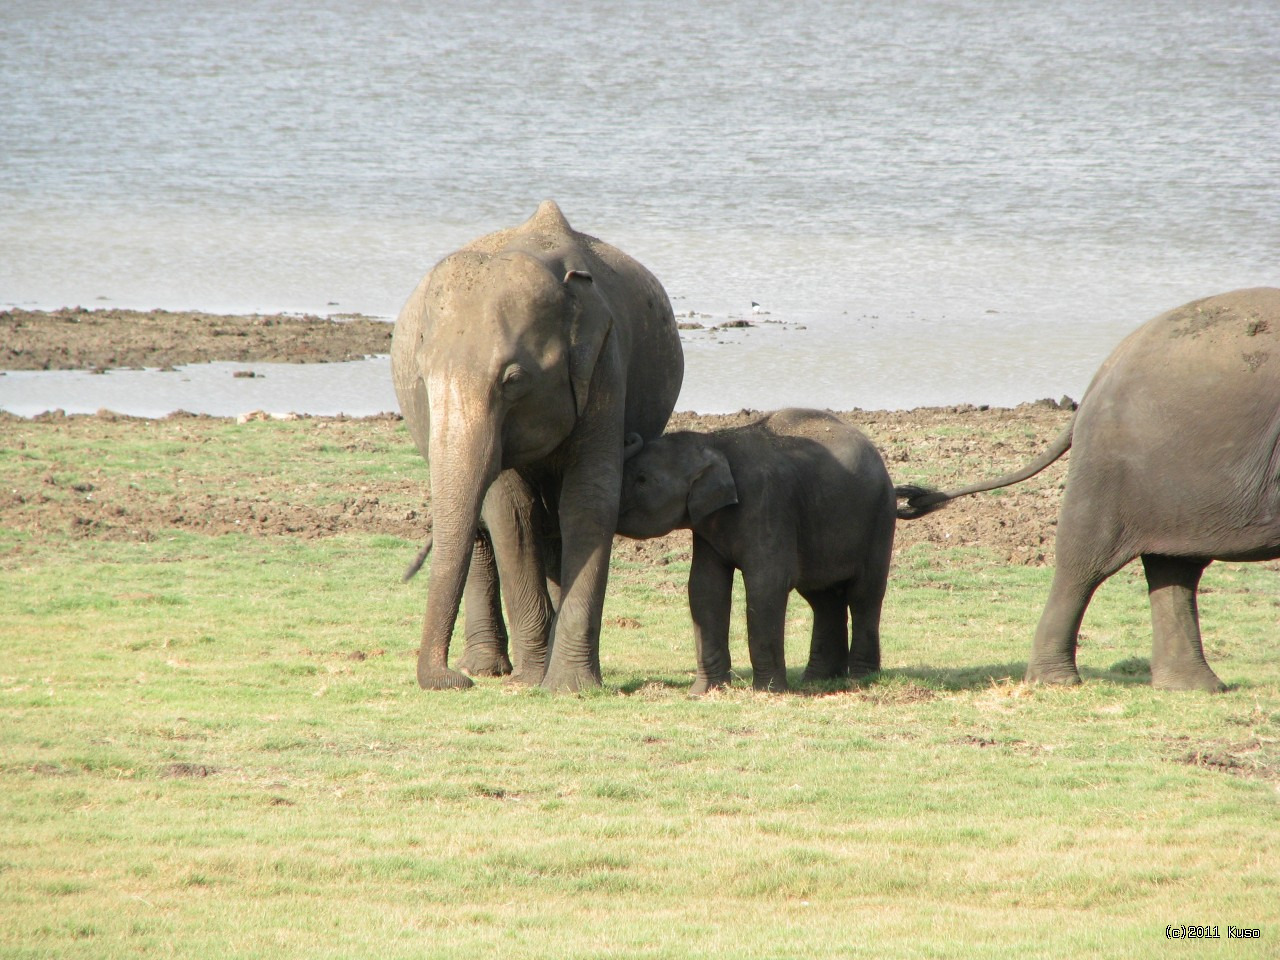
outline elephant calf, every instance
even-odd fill
[[[897,510],[894,488],[879,453],[863,433],[824,412],[785,408],[746,426],[707,433],[670,432],[642,446],[633,438],[624,471],[618,533],[634,539],[652,538],[682,527],[693,531],[693,552],[688,591],[695,636],[697,675],[691,693],[700,694],[730,681],[728,638],[733,571],[742,570],[747,594],[748,642],[756,689],[785,690],[784,623],[789,591],[797,589],[813,609],[813,636],[805,680],[869,674],[880,668],[879,623],[890,563]]]

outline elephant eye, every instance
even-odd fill
[[[501,380],[502,386],[508,390],[518,388],[523,382],[527,380],[527,373],[518,363],[512,363],[505,368]]]
[[[643,485],[647,483],[647,476],[643,473],[638,473],[635,481],[637,485]]]

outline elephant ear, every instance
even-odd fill
[[[704,459],[693,479],[690,487],[687,504],[691,523],[696,527],[714,512],[739,502],[734,479],[727,459],[719,450],[709,449],[704,451]]]
[[[581,269],[568,269],[562,281],[569,290],[574,306],[570,317],[568,334],[569,348],[568,361],[571,387],[578,417],[584,415],[589,391],[596,364],[613,326],[613,314],[596,288],[591,273]]]

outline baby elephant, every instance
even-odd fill
[[[863,433],[822,411],[786,408],[745,426],[706,433],[675,431],[643,445],[631,437],[624,474],[618,533],[636,539],[656,537],[682,527],[693,531],[693,550],[688,592],[695,637],[698,673],[691,691],[694,695],[730,682],[729,625],[733,571],[741,569],[746,589],[748,644],[756,689],[785,691],[784,624],[789,592],[795,588],[813,608],[813,634],[805,681],[873,673],[880,668],[879,622],[892,551],[897,505],[894,488],[879,453]],[[852,619],[851,643],[847,615]]]

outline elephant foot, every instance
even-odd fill
[[[1196,690],[1217,693],[1225,691],[1227,687],[1208,665],[1197,664],[1186,667],[1180,667],[1158,669],[1153,664],[1152,673],[1152,687],[1158,689],[1180,691],[1191,691]]]
[[[446,668],[432,668],[419,665],[417,676],[420,687],[425,690],[467,689],[474,685],[471,679],[459,672]]]
[[[753,678],[753,689],[757,691],[778,693],[789,691],[789,684],[786,675],[784,673],[774,676],[763,676],[757,673]]]
[[[1075,686],[1081,684],[1081,679],[1073,662],[1047,661],[1040,661],[1032,660],[1028,665],[1024,679],[1028,683],[1041,683],[1055,685]]]
[[[512,665],[507,655],[492,649],[481,648],[473,650],[467,649],[458,664],[458,669],[465,674],[475,677],[489,677],[506,676],[512,672]]]
[[[731,678],[727,675],[722,676],[710,677],[700,676],[696,677],[689,691],[689,696],[702,696],[711,690],[724,687],[728,687],[731,682]]]
[[[847,675],[852,678],[857,679],[863,679],[880,672],[881,666],[879,659],[874,661],[856,660],[849,660]]]
[[[541,663],[534,666],[523,666],[519,669],[511,672],[505,682],[512,685],[535,686],[541,683],[545,675],[545,667]]]
[[[557,666],[553,664],[547,671],[541,682],[542,687],[554,692],[576,692],[580,690],[600,687],[603,683],[600,675],[588,667],[567,667]]]
[[[804,684],[832,680],[843,679],[850,675],[847,665],[841,664],[816,664],[810,660],[800,680]]]

